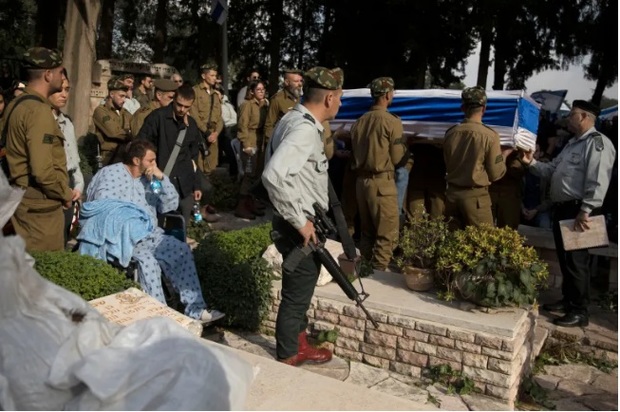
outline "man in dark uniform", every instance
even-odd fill
[[[386,111],[394,97],[394,80],[388,77],[381,77],[371,81],[370,90],[375,103],[369,111],[357,120],[351,129],[353,163],[352,167],[356,175],[356,195],[361,224],[361,237],[360,250],[363,257],[370,261],[375,269],[386,271],[389,265],[398,240],[399,222],[399,210],[394,171],[397,167],[404,167],[410,157],[403,136],[403,126],[400,118]]]
[[[446,133],[443,144],[447,186],[446,193],[446,216],[452,219],[451,228],[464,228],[469,225],[474,225],[478,226],[484,224],[493,225],[493,217],[491,209],[491,200],[487,189],[491,183],[503,177],[506,172],[506,167],[498,133],[481,122],[486,109],[487,97],[483,88],[479,86],[464,89],[462,93],[462,103],[461,108],[465,115],[465,119],[462,123],[452,127]],[[510,153],[513,149],[506,149],[505,156]]]
[[[544,178],[550,178],[550,198],[553,203],[553,230],[557,256],[563,277],[562,288],[563,299],[559,302],[543,305],[543,309],[550,311],[565,311],[566,315],[553,321],[556,325],[568,327],[588,325],[589,321],[587,306],[589,302],[591,259],[587,249],[568,251],[564,249],[559,221],[574,218],[574,230],[583,231],[589,230],[590,216],[599,215],[610,182],[616,151],[610,140],[595,129],[596,118],[600,112],[599,108],[588,102],[581,100],[575,100],[568,117],[568,129],[575,134],[567,143],[558,156],[548,163],[538,162],[533,158],[533,152],[523,153],[522,160],[534,174]]]
[[[312,204],[317,203],[324,209],[328,209],[328,160],[325,155],[321,136],[324,129],[321,123],[335,118],[341,104],[343,73],[341,69],[329,69],[322,67],[315,67],[306,72],[303,103],[295,105],[293,109],[281,119],[273,133],[271,145],[274,153],[267,151],[265,169],[262,176],[262,181],[274,206],[273,229],[282,235],[274,243],[285,260],[296,247],[317,241],[312,218],[315,212]],[[333,355],[329,350],[314,348],[308,344],[306,330],[308,322],[306,314],[310,304],[321,266],[319,259],[312,253],[305,257],[292,272],[283,269],[282,297],[276,321],[276,349],[278,361],[295,366],[307,361],[320,363],[330,361]]]
[[[28,75],[28,85],[22,95],[11,102],[6,110],[4,120],[9,122],[2,127],[7,129],[6,152],[11,184],[25,189],[25,193],[11,220],[17,234],[24,238],[27,251],[63,250],[64,246],[64,224],[63,207],[68,208],[72,205],[72,192],[69,186],[63,135],[52,113],[52,107],[47,99],[52,95],[62,90],[63,75],[62,58],[60,52],[39,47],[28,49],[24,56],[24,65]]]
[[[99,148],[103,166],[119,162],[122,160],[125,145],[131,140],[132,134],[130,129],[131,115],[123,106],[127,95],[128,88],[122,81],[114,77],[108,81],[108,95],[105,104],[97,107],[93,113],[93,122],[95,129],[95,133],[99,143]]]

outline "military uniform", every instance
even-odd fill
[[[196,99],[190,110],[190,114],[196,121],[206,144],[206,139],[212,132],[221,133],[224,127],[222,115],[221,103],[218,94],[212,89],[208,89],[204,82],[193,87],[196,94]],[[217,167],[219,154],[218,142],[217,139],[212,143],[208,144],[208,154],[201,152],[199,155],[198,166],[202,171],[208,175]]]
[[[298,230],[307,226],[309,220],[315,213],[313,204],[318,203],[322,208],[328,209],[328,164],[321,138],[323,127],[305,105],[297,104],[278,124],[272,136],[271,150],[267,151],[265,169],[262,176],[262,180],[274,207],[273,229],[281,234],[281,238],[275,240],[275,245],[285,259],[303,240]],[[324,362],[331,359],[331,352],[325,349],[317,349],[308,345],[306,338],[306,329],[308,320],[306,315],[318,277],[321,263],[313,252],[303,259],[294,271],[283,270],[282,299],[276,321],[276,350],[278,359],[290,365],[297,365],[306,360]],[[319,66],[309,70],[305,77],[306,83],[304,87],[335,90],[337,94],[342,87],[343,75],[340,69],[330,70]]]
[[[445,209],[445,191],[446,187],[445,176],[445,165],[442,149],[431,144],[413,144],[410,147],[415,163],[412,168],[410,174],[407,189],[407,197],[405,211],[407,218],[411,219],[420,216],[424,210],[432,217],[439,217],[444,215]]]
[[[494,130],[478,121],[465,119],[461,124],[454,126],[447,131],[444,139],[443,150],[446,167],[446,216],[452,219],[451,228],[463,228],[469,225],[493,224],[493,218],[491,208],[491,200],[487,189],[491,183],[503,177],[506,171],[506,166],[501,152],[499,136]],[[463,105],[467,108],[474,108],[486,106],[486,94],[480,86],[464,89],[462,96]]]
[[[15,99],[7,106],[6,113],[10,113],[9,123],[5,125],[7,129],[6,154],[12,184],[25,189],[25,193],[11,220],[17,234],[25,240],[27,251],[63,250],[64,246],[64,226],[63,205],[69,203],[72,197],[67,170],[64,137],[53,115],[51,106],[47,100],[48,96],[41,95],[28,86],[22,96]],[[27,67],[37,69],[55,69],[62,65],[62,55],[58,52],[38,47],[29,50],[24,56],[24,62]],[[41,100],[20,100],[29,95],[37,97]]]
[[[567,312],[567,316],[553,321],[560,326],[586,326],[588,322],[587,306],[589,302],[590,276],[590,257],[587,249],[565,251],[558,221],[566,219],[574,219],[582,212],[593,216],[601,213],[601,208],[610,182],[616,151],[610,140],[592,127],[580,136],[576,136],[570,139],[558,156],[548,163],[539,162],[532,160],[528,169],[542,178],[550,178],[550,198],[553,203],[553,228],[556,251],[563,277],[562,288],[563,299],[561,305]],[[600,110],[590,103],[578,100],[573,103],[573,107],[598,116]]]
[[[149,104],[152,100],[150,97],[148,92],[146,93],[142,92],[137,86],[133,91],[133,98],[137,100],[139,102],[140,106],[141,107],[145,107],[149,105]]]
[[[378,105],[378,98],[393,90],[395,85],[392,79],[384,77],[373,80],[370,87],[375,103],[370,110],[354,123],[351,129],[353,164],[352,168],[357,175],[356,188],[357,203],[361,224],[361,238],[360,249],[363,257],[371,261],[375,269],[386,270],[391,260],[393,251],[398,240],[399,218],[397,190],[394,173],[396,167],[403,166],[407,160],[407,149],[403,139],[403,126],[400,119],[387,111],[387,106]]]
[[[131,131],[134,136],[138,136],[140,130],[147,116],[156,109],[162,107],[162,104],[157,100],[153,100],[148,105],[141,107],[132,115],[131,124]],[[165,92],[171,92],[176,90],[179,86],[178,84],[168,79],[155,79],[154,82],[155,96],[158,91]]]
[[[520,223],[522,198],[523,178],[525,173],[525,169],[518,157],[518,152],[512,152],[506,159],[506,174],[500,179],[490,185],[489,192],[492,204],[492,213],[497,227],[509,227],[516,230]]]

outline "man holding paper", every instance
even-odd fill
[[[565,312],[564,316],[553,321],[556,325],[570,327],[588,325],[589,319],[587,309],[589,298],[590,270],[590,256],[587,249],[565,251],[559,221],[567,219],[575,219],[574,230],[585,231],[590,229],[590,217],[601,213],[601,209],[609,184],[616,153],[614,146],[608,138],[596,130],[594,126],[600,109],[587,101],[575,100],[568,117],[568,129],[575,134],[565,146],[561,153],[550,163],[537,162],[533,157],[533,152],[523,152],[522,161],[537,176],[550,178],[550,198],[554,205],[553,214],[553,230],[556,249],[563,277],[562,291],[563,299],[557,303],[543,305],[544,310]]]

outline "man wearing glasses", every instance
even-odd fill
[[[247,93],[247,88],[250,83],[261,79],[260,74],[257,70],[253,69],[248,73],[248,75],[246,78],[246,84],[239,91],[237,97],[236,105],[238,109],[240,108],[242,103],[245,101]]]

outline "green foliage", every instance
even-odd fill
[[[444,294],[452,294],[455,289],[462,298],[484,306],[492,307],[531,304],[536,300],[538,289],[545,287],[548,274],[547,265],[538,256],[534,249],[523,244],[523,238],[512,228],[497,228],[486,226],[479,227],[469,226],[464,230],[454,231],[439,248],[436,269],[437,282],[445,289]]]
[[[618,362],[608,359],[606,355],[602,358],[594,356],[592,351],[584,348],[579,342],[568,342],[558,341],[550,344],[546,344],[543,351],[536,360],[534,369],[534,373],[539,373],[544,371],[544,365],[556,365],[572,363],[583,363],[594,367],[605,373],[609,373],[618,366]]]
[[[210,180],[213,186],[212,194],[209,202],[217,208],[224,210],[229,210],[234,209],[238,200],[239,192],[239,184],[235,182],[227,175],[212,173],[210,177]]]
[[[411,266],[428,269],[433,269],[437,258],[438,251],[443,243],[449,235],[448,226],[443,217],[432,217],[424,212],[410,219],[405,225],[399,238],[399,246],[402,252],[395,259],[396,264],[402,269],[406,266]]]
[[[478,391],[473,381],[468,377],[464,376],[462,372],[453,370],[451,366],[447,364],[443,364],[430,367],[427,373],[433,383],[439,383],[447,387],[447,394],[453,394],[466,395]]]
[[[124,274],[105,262],[92,257],[66,251],[56,252],[32,252],[35,262],[35,268],[43,277],[60,286],[80,296],[87,301],[119,292],[131,287],[140,287],[132,281],[127,279]]]
[[[224,320],[227,325],[253,331],[258,330],[261,323],[265,318],[272,303],[271,288],[272,272],[265,260],[261,258],[262,253],[271,243],[269,233],[271,229],[271,223],[261,225],[228,232],[213,232],[200,242],[194,253],[197,268],[204,296],[209,306],[216,308],[228,314]]]
[[[317,337],[317,340],[319,344],[324,342],[335,343],[338,337],[339,333],[338,329],[336,328],[335,328],[331,330],[324,330],[319,333]]]
[[[607,311],[612,312],[618,314],[618,294],[617,290],[613,291],[609,291],[604,293],[598,297],[597,302],[598,306]]]
[[[212,231],[208,223],[204,221],[196,222],[192,220],[187,227],[187,237],[191,238],[199,242],[208,234]]]

